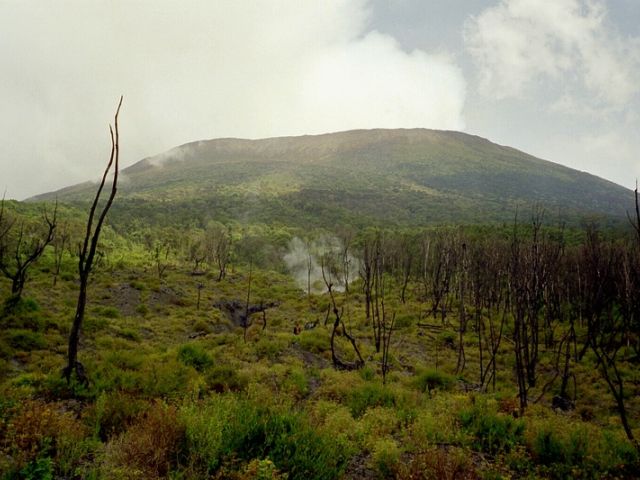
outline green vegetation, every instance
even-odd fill
[[[555,179],[541,197],[564,202],[583,191],[567,187],[578,178],[575,173],[465,135],[409,131],[420,151],[399,142],[382,145],[363,132],[333,137],[284,140],[288,157],[277,162],[267,142],[220,141],[193,146],[193,167],[134,165],[122,199],[114,204],[113,221],[104,228],[89,285],[87,310],[78,353],[89,383],[62,377],[78,291],[76,247],[86,216],[67,204],[59,205],[58,218],[70,235],[63,250],[55,238],[31,267],[18,301],[7,278],[0,279],[0,479],[88,478],[93,479],[380,479],[636,478],[639,470],[640,385],[638,381],[640,252],[631,229],[548,225],[534,212],[533,221],[493,225],[512,214],[517,191],[481,225],[424,227],[432,208],[448,206],[441,216],[465,212],[464,223],[490,194],[478,192],[455,161],[442,166],[445,154],[463,162],[477,155],[469,170],[500,165],[511,173],[497,175],[490,187],[498,189],[544,165]],[[625,194],[589,176],[581,188],[593,188],[606,214]],[[39,204],[6,202],[8,215],[37,225],[42,218]],[[222,150],[216,194],[206,193],[211,159],[199,155]],[[363,176],[355,166],[373,161],[379,169]],[[462,181],[474,197],[460,198],[455,190]],[[82,188],[75,188],[66,197],[82,203]],[[309,158],[296,173],[290,164],[294,159]],[[246,169],[246,163],[261,161],[265,170]],[[380,179],[389,171],[398,191]],[[356,217],[361,230],[339,222]],[[153,199],[160,190],[167,193],[165,203]],[[568,190],[569,197],[557,197],[553,188]],[[393,216],[399,224],[376,228]],[[335,182],[335,196],[326,197],[330,182]],[[341,153],[348,143],[350,164]]]
[[[516,207],[526,212],[534,205],[542,205],[555,216],[561,210],[563,219],[577,225],[585,215],[598,216],[602,222],[624,223],[626,206],[632,202],[631,192],[608,181],[530,156],[514,149],[497,145],[481,138],[461,133],[415,129],[411,130],[363,130],[323,135],[259,140],[222,139],[190,143],[140,162],[122,171],[128,181],[122,184],[110,216],[120,232],[135,230],[141,225],[163,226],[167,229],[197,226],[204,229],[211,220],[226,223],[236,221],[273,226],[330,228],[335,225],[350,225],[360,228],[371,226],[415,226],[419,225],[511,223]],[[84,206],[94,195],[94,185],[87,183],[36,198],[40,200],[58,199]]]

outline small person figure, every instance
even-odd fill
[[[294,335],[299,335],[301,331],[301,327],[299,322],[297,322],[295,326],[293,331]]]

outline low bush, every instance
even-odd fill
[[[470,458],[469,452],[458,448],[451,448],[447,449],[436,447],[432,447],[417,455],[411,457],[409,461],[401,465],[397,477],[400,480],[476,480],[486,477],[481,477],[474,466]]]
[[[320,328],[301,332],[298,338],[300,348],[308,352],[320,354],[330,349],[330,344],[328,336],[325,330]]]
[[[208,353],[198,346],[190,344],[187,344],[180,347],[178,351],[178,359],[183,363],[194,368],[199,371],[203,371],[214,363]]]
[[[164,478],[176,466],[185,442],[185,426],[175,407],[156,402],[122,434],[112,440],[107,444],[105,452],[104,471],[108,476],[131,479],[135,478],[146,479]]]
[[[125,392],[117,391],[112,392],[103,393],[98,396],[94,405],[90,408],[85,416],[87,422],[92,425],[95,435],[103,441],[105,441],[114,436],[120,435],[149,407],[148,403]]]
[[[400,463],[401,451],[396,442],[390,438],[384,438],[377,441],[372,449],[371,460],[372,465],[378,473],[379,477],[384,479],[391,478],[396,478]]]
[[[248,400],[242,400],[230,395],[213,398],[207,403],[198,407],[190,406],[183,411],[186,424],[187,452],[188,463],[191,471],[206,475],[215,472],[226,459],[237,457],[248,461],[258,458],[271,458],[279,471],[286,472],[291,480],[306,479],[330,479],[339,478],[348,460],[348,452],[332,437],[313,428],[306,418],[299,413],[285,410],[269,410]]]
[[[455,378],[452,376],[437,370],[427,370],[418,374],[415,379],[415,384],[419,391],[424,392],[428,392],[429,396],[433,391],[440,390],[451,390],[451,389],[455,383]]]
[[[237,392],[246,390],[248,383],[248,378],[245,376],[238,373],[236,369],[228,365],[220,365],[211,368],[207,371],[206,380],[207,386],[211,389],[219,393],[232,391]]]
[[[40,349],[44,349],[47,345],[43,335],[40,333],[29,330],[9,330],[7,337],[7,343],[16,350],[28,351]]]
[[[470,409],[463,410],[460,414],[460,418],[462,426],[473,438],[472,444],[475,449],[486,453],[493,454],[500,452],[508,452],[515,446],[523,441],[524,423],[522,420],[518,420],[508,415],[498,413],[493,409],[489,408],[485,402],[475,403]]]
[[[387,407],[391,407],[395,405],[395,395],[387,388],[381,384],[377,383],[366,383],[361,387],[353,389],[347,399],[347,403],[352,414],[356,418],[362,416],[368,408],[379,406]]]
[[[7,472],[14,472],[14,477],[31,478],[53,478],[53,475],[66,476],[73,473],[86,457],[90,448],[87,436],[88,431],[84,425],[76,419],[74,414],[65,410],[62,405],[35,400],[27,400],[13,407],[7,417],[3,430],[0,434],[0,467]]]

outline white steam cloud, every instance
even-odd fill
[[[329,236],[322,236],[314,240],[303,240],[298,237],[294,237],[289,244],[288,250],[283,259],[290,273],[300,288],[306,292],[317,294],[323,293],[327,291],[323,276],[323,267],[324,265],[326,279],[332,284],[332,288],[337,291],[345,291],[345,280],[351,282],[357,278],[359,269],[359,262],[347,249],[346,256],[343,243],[337,238]]]

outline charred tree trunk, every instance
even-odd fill
[[[122,101],[121,96],[114,118],[115,131],[110,125],[111,151],[109,160],[89,213],[84,240],[79,253],[79,266],[80,286],[76,310],[69,338],[67,365],[62,373],[68,384],[74,371],[78,380],[84,384],[88,383],[84,367],[78,360],[78,349],[81,330],[84,318],[87,301],[87,287],[96,253],[100,234],[107,214],[112,204],[116,194],[119,168],[119,140],[118,117]],[[113,168],[113,178],[110,195],[100,214],[94,229],[93,224],[101,194],[112,166]]]

